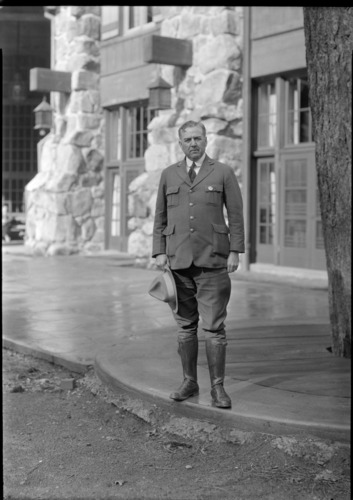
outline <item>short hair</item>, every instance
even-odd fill
[[[190,120],[181,125],[178,131],[179,139],[181,139],[181,133],[185,131],[187,129],[193,127],[199,127],[202,129],[204,137],[205,135],[206,137],[206,129],[204,125],[201,121],[197,122],[192,120]]]

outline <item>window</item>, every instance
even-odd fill
[[[275,88],[275,82],[265,83],[260,85],[258,89],[258,149],[263,148],[274,147],[276,142],[277,109],[277,98]]]
[[[132,30],[152,22],[158,9],[157,7],[147,6],[102,6],[101,28],[102,40],[105,40],[117,36],[126,34]]]
[[[299,144],[313,141],[312,132],[312,124],[311,115],[309,107],[309,94],[308,83],[306,79],[298,78],[294,78],[286,81],[287,125],[287,131],[286,140],[287,144]]]
[[[297,159],[293,160],[287,160],[285,163],[285,187],[284,200],[285,204],[284,209],[285,226],[284,243],[284,247],[305,248],[307,244],[306,240],[307,236],[307,164],[306,160]]]
[[[135,106],[127,109],[127,120],[126,124],[127,136],[127,159],[138,158],[142,158],[148,146],[148,141],[147,136],[148,132],[147,127],[150,122],[156,114],[154,110],[150,110],[145,106]]]
[[[258,240],[260,244],[265,244],[272,245],[274,236],[276,201],[276,189],[274,165],[274,161],[272,160],[268,161],[260,160],[258,168],[259,175],[258,194],[259,199],[258,214],[259,219],[258,224],[259,236]]]

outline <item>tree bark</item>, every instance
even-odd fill
[[[312,115],[314,140],[316,144],[316,164],[321,213],[328,274],[330,319],[332,335],[332,352],[337,356],[351,358],[351,111],[352,97],[351,93],[353,34],[353,9],[348,7],[304,7],[304,25],[310,104]]]

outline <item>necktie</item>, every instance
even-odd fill
[[[194,161],[189,169],[188,175],[189,175],[191,182],[193,182],[196,176],[196,174],[195,170],[194,170],[196,166],[195,162]]]

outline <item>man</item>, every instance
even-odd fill
[[[231,291],[231,283],[228,273],[234,272],[239,267],[239,253],[244,253],[244,230],[242,197],[235,174],[229,166],[209,158],[205,152],[207,144],[206,130],[202,122],[187,121],[179,128],[179,144],[185,155],[184,160],[168,167],[162,173],[158,191],[154,224],[152,256],[156,258],[156,265],[161,268],[170,265],[176,285],[178,298],[178,310],[172,313],[178,326],[178,352],[181,358],[184,378],[181,386],[169,396],[179,402],[199,393],[197,370],[198,344],[197,332],[200,313],[205,338],[206,352],[210,375],[212,405],[221,408],[231,408],[231,399],[224,389],[225,359],[227,342],[224,322]],[[228,227],[225,222],[224,206],[227,212]]]

